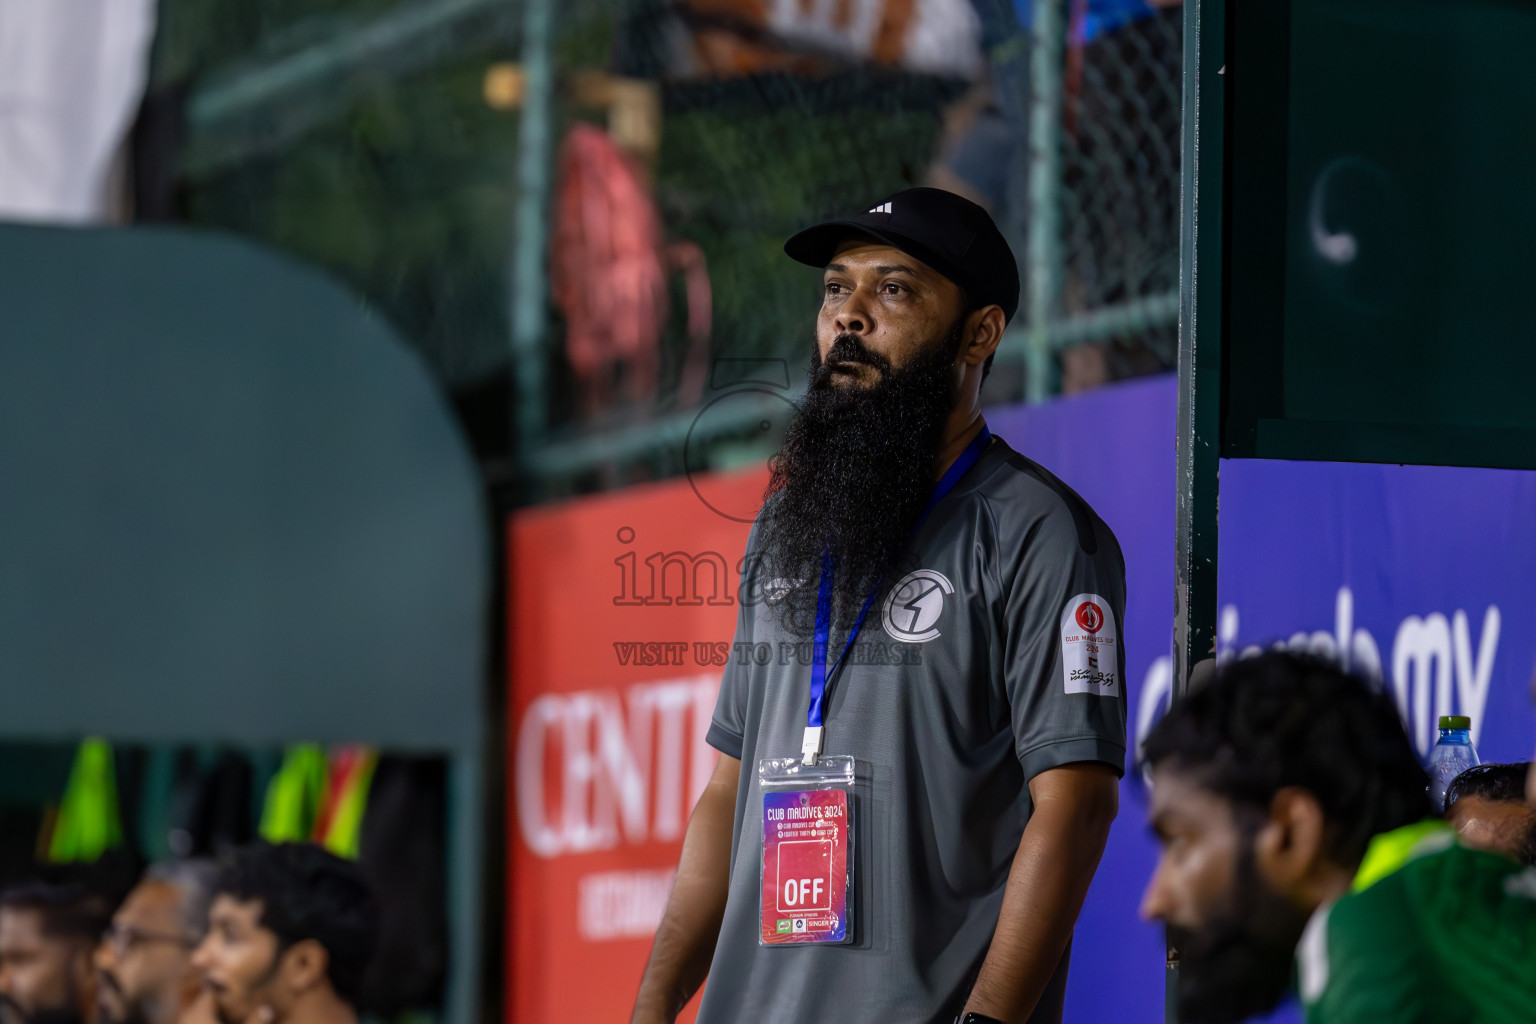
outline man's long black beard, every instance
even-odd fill
[[[1258,874],[1250,841],[1239,856],[1232,896],[1223,912],[1198,931],[1169,925],[1169,940],[1180,955],[1177,990],[1180,1020],[1190,1024],[1231,1024],[1274,1010],[1290,990],[1295,950],[1311,915],[1270,888]]]
[[[834,634],[848,632],[874,586],[891,584],[914,527],[933,491],[935,466],[948,417],[957,399],[954,366],[963,342],[963,319],[912,363],[897,370],[848,334],[837,336],[824,365],[814,345],[807,393],[775,459],[752,557],[781,628],[797,638],[812,636],[824,550],[834,557],[831,624]],[[831,364],[841,361],[862,363],[878,369],[881,380],[872,386],[833,386]],[[798,584],[777,601],[781,580]]]

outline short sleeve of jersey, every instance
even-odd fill
[[[1003,609],[1004,677],[1016,750],[1027,780],[1051,768],[1079,761],[1101,761],[1124,773],[1126,716],[1123,638],[1125,591],[1123,562],[1117,544],[1107,528],[1073,495],[1052,502],[1051,512],[1026,526],[1014,541],[1004,525],[1001,540],[1023,545],[1004,561],[1012,578],[999,581],[1006,591]]]
[[[706,738],[707,743],[724,754],[740,760],[744,743],[748,705],[751,659],[742,656],[741,652],[748,649],[738,645],[752,643],[754,634],[753,595],[757,592],[749,584],[751,569],[749,565],[742,574],[738,591],[738,618],[730,654],[724,669],[716,704]],[[747,550],[751,552],[757,529],[755,525],[749,537]]]

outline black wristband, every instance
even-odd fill
[[[1005,1024],[1005,1022],[993,1017],[974,1012],[970,1012],[964,1014],[959,1020],[958,1024]]]

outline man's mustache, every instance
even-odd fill
[[[861,364],[870,366],[877,370],[882,382],[889,380],[891,372],[889,360],[865,347],[857,336],[845,333],[837,335],[824,360],[820,354],[819,347],[813,346],[814,360],[809,386],[813,390],[825,390],[830,389],[834,372],[839,367]]]
[[[838,363],[860,363],[874,366],[883,370],[889,370],[890,366],[889,360],[877,353],[867,348],[857,336],[849,333],[843,333],[836,337],[823,362],[823,366]]]

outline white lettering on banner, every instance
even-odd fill
[[[1471,738],[1477,743],[1484,720],[1501,626],[1501,612],[1495,604],[1486,607],[1475,655],[1467,612],[1457,608],[1449,619],[1441,612],[1408,616],[1399,623],[1392,645],[1391,686],[1399,711],[1419,753],[1426,756],[1436,740],[1438,717],[1455,713],[1471,716]],[[1332,659],[1365,676],[1383,682],[1383,665],[1379,646],[1370,630],[1354,625],[1354,601],[1351,588],[1344,586],[1336,594],[1334,631],[1298,631],[1272,648],[1305,651]],[[1154,660],[1144,677],[1137,708],[1135,739],[1138,759],[1146,735],[1169,704],[1173,690],[1172,660],[1166,656]],[[1235,605],[1225,605],[1218,618],[1218,665],[1234,657],[1249,658],[1265,650],[1257,644],[1238,649],[1239,611]]]
[[[1165,655],[1154,660],[1144,678],[1138,702],[1134,740],[1135,762],[1140,765],[1143,744],[1152,727],[1171,704],[1173,674],[1171,657]],[[1150,779],[1143,767],[1144,777],[1149,784]]]
[[[1430,721],[1431,684],[1435,692],[1435,707],[1450,709],[1452,684],[1452,659],[1450,627],[1445,615],[1433,613],[1425,617],[1409,616],[1400,624],[1392,647],[1393,684],[1399,710],[1420,752],[1425,753],[1433,742],[1435,723]],[[1410,688],[1412,713],[1410,718]]]
[[[535,700],[525,713],[519,735],[516,757],[515,778],[516,802],[520,827],[525,840],[536,854],[542,857],[550,857],[559,853],[563,845],[563,837],[559,830],[551,826],[544,814],[543,781],[545,754],[544,740],[548,729],[563,717],[561,704],[553,697],[542,697]]]
[[[583,876],[578,883],[578,932],[584,940],[595,941],[652,936],[660,923],[676,871],[669,870],[604,872]]]
[[[708,781],[716,756],[705,740],[719,685],[717,673],[701,676],[629,686],[623,692],[604,690],[540,695],[526,709],[517,734],[514,787],[519,828],[531,851],[542,857],[609,849],[624,841],[630,844],[679,838],[687,815]]]
[[[663,756],[658,763],[654,833],[656,839],[671,840],[680,836],[685,815],[682,808],[684,759],[681,755],[687,749],[685,741],[685,719],[695,697],[692,686],[673,686],[650,691],[658,722],[659,738],[658,748],[662,751],[675,752],[675,756]],[[710,706],[701,712],[706,730],[713,697],[712,693]]]
[[[1472,721],[1472,737],[1475,743],[1482,727],[1491,683],[1493,663],[1501,626],[1501,615],[1497,606],[1490,605],[1486,610],[1475,663],[1473,659],[1467,616],[1464,611],[1457,609],[1452,621],[1457,699],[1460,713],[1470,716]]]

